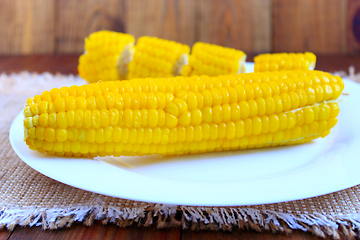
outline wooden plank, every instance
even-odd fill
[[[6,55],[15,54],[35,54],[54,53],[54,0],[29,0],[25,1],[19,0],[2,0],[0,3],[0,34],[1,38],[0,45],[0,54]]]
[[[56,10],[56,20],[57,24],[56,29],[56,53],[67,54],[81,53],[84,49],[84,38],[94,31],[105,30],[111,30],[121,32],[125,31],[124,25],[125,13],[124,2],[121,0],[106,0],[102,1],[92,0],[72,0],[70,1],[57,1]]]
[[[272,4],[272,0],[256,0],[252,1],[244,0],[228,0],[224,1],[210,0],[202,0],[197,2],[196,19],[199,25],[197,29],[197,40],[229,47],[237,48],[250,53],[266,52],[271,51],[272,41],[271,37],[272,33],[272,21],[271,16]]]
[[[53,56],[0,56],[0,73],[4,72],[8,74],[13,72],[28,71],[33,72],[37,72],[41,73],[46,71],[55,74],[55,73],[72,74],[77,74],[77,67],[78,59],[79,55],[65,55]],[[319,70],[331,72],[340,71],[348,71],[349,66],[354,66],[356,73],[360,72],[360,54],[355,55],[318,55],[317,58],[316,69]],[[252,62],[252,55],[250,55],[248,59]]]
[[[127,17],[125,22],[128,33],[132,34],[137,38],[141,36],[154,36],[175,41],[192,46],[195,41],[196,22],[195,15],[195,7],[196,1],[190,0],[155,0],[151,1],[135,0],[128,0],[126,3]]]
[[[310,51],[317,53],[347,53],[346,32],[346,22],[347,0],[319,0],[315,1],[311,0],[274,0],[274,52],[286,52],[293,51],[295,52]]]
[[[352,53],[360,53],[360,0],[347,0],[349,1],[348,5],[347,24],[347,29],[348,29],[347,33],[349,48],[349,52]]]
[[[327,55],[318,55],[317,57],[316,70],[326,71],[331,73],[339,71],[344,71],[348,73],[349,71],[349,67],[352,66],[355,68],[355,73],[359,73],[360,71],[360,56],[359,54],[355,55],[331,55],[325,54]]]
[[[7,230],[0,230],[0,240],[8,240],[10,237],[12,233],[13,232],[11,232]]]
[[[159,230],[155,228],[137,228],[133,227],[125,228],[121,228],[115,225],[103,225],[99,222],[96,222],[93,226],[89,227],[80,224],[76,224],[69,228],[64,228],[52,231],[53,230],[44,230],[40,228],[32,227],[19,228],[10,236],[9,240],[18,240],[29,239],[27,240],[38,239],[57,240],[64,239],[68,240],[89,239],[98,240],[115,239],[130,240],[134,239],[141,240],[151,240],[155,239],[168,240],[180,240],[181,236],[181,230],[177,229]]]
[[[66,74],[78,74],[77,68],[79,55],[55,55],[57,56],[49,55],[38,55],[36,56],[0,56],[0,73],[5,73],[10,74],[14,72],[19,73],[17,72],[25,71],[41,73],[45,72],[49,72],[53,74],[59,73]]]
[[[220,232],[222,231],[217,232],[203,231],[199,232],[187,231],[183,231],[182,236],[182,240],[197,240],[201,239],[212,240],[219,240],[217,239],[226,240],[284,240],[318,240],[319,238],[315,236],[310,233],[297,230],[298,231],[293,231],[289,234],[278,233],[266,232],[261,233],[253,231],[241,231],[235,230],[232,232]],[[320,239],[329,240],[334,239],[329,237]],[[353,238],[346,240],[357,240],[354,236]],[[345,238],[341,237],[340,240],[345,240]]]

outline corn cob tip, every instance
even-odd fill
[[[306,58],[309,63],[309,70],[314,70],[316,65],[316,55],[314,53],[310,52],[305,52],[305,60]]]
[[[128,66],[131,61],[132,61],[134,53],[135,53],[134,44],[132,43],[128,43],[130,44],[125,45],[124,49],[121,53],[120,57],[119,57],[117,62],[116,65],[117,70],[120,75],[121,79],[127,79]]]
[[[189,54],[185,53],[184,53],[179,57],[181,58],[177,60],[174,66],[173,71],[173,76],[181,76],[181,75],[183,71],[184,66],[188,65],[189,59]]]

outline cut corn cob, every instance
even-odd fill
[[[87,85],[56,88],[28,99],[24,111],[25,140],[30,149],[60,156],[125,156],[157,154],[169,155],[267,147],[303,143],[319,137],[325,137],[336,123],[339,107],[335,100],[339,97],[344,87],[344,82],[340,77],[318,71],[300,71],[291,71],[241,74],[215,77],[203,76],[149,79],[137,79],[121,81],[95,83]]]
[[[255,57],[254,60],[255,64],[254,69],[255,72],[273,71],[288,70],[294,70],[298,69],[307,70],[315,70],[316,58],[315,54],[308,52],[303,53],[289,53],[261,54]]]
[[[79,61],[78,70],[80,77],[81,77],[89,82],[105,81],[122,79],[117,68],[117,64],[120,56],[125,47],[131,52],[131,49],[134,44],[134,37],[129,34],[107,31],[100,31],[91,34],[89,37],[85,39],[85,50],[84,54],[80,56]],[[120,68],[126,69],[129,59],[123,58]]]
[[[183,67],[181,72],[182,76],[205,75],[214,76],[232,74],[236,74],[245,72],[244,64],[246,59],[246,54],[242,51],[230,48],[228,48],[216,45],[199,42],[194,44],[189,60],[189,64]]]
[[[188,58],[190,51],[190,47],[186,45],[171,41],[154,37],[144,36],[139,38],[135,47],[135,51],[133,55],[132,61],[129,63],[127,75],[127,79],[138,78],[152,77],[154,78],[179,76],[181,72],[183,65],[187,64]]]

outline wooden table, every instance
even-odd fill
[[[214,239],[229,239],[276,240],[298,240],[302,239],[307,240],[312,240],[319,239],[311,234],[300,231],[293,231],[290,235],[280,234],[274,234],[270,232],[259,233],[252,231],[212,232],[207,231],[195,232],[188,230],[175,229],[159,230],[153,227],[147,228],[120,228],[114,225],[102,225],[101,222],[95,222],[94,226],[87,227],[81,224],[74,224],[72,227],[53,231],[49,230],[45,231],[38,227],[21,227],[17,226],[14,231],[10,232],[6,230],[0,230],[0,240],[11,239],[9,240],[22,239],[64,239],[68,240],[77,239],[120,239],[129,240],[133,239],[142,240],[155,239],[168,240],[191,240],[206,239],[210,240]],[[45,72],[69,74],[77,74],[78,55],[64,56],[0,56],[0,73],[5,72],[7,73],[25,71],[36,72]],[[360,55],[344,56],[318,56],[317,65],[316,69],[331,72],[343,70],[348,71],[348,66],[354,66],[357,71],[360,71]],[[252,55],[247,60],[252,61],[253,57]]]

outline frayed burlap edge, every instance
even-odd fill
[[[95,200],[92,204],[75,206],[47,208],[25,207],[21,208],[8,204],[0,204],[0,229],[7,229],[11,232],[17,226],[40,226],[44,229],[50,229],[52,230],[72,226],[72,224],[77,222],[82,223],[87,226],[91,226],[94,221],[100,221],[104,224],[115,224],[120,227],[137,226],[147,227],[151,226],[161,229],[174,227],[178,228],[194,230],[218,230],[231,231],[235,229],[244,230],[252,230],[260,232],[265,231],[270,231],[276,233],[291,233],[292,230],[299,230],[311,233],[319,237],[331,237],[338,240],[342,236],[349,238],[360,235],[359,231],[360,227],[360,213],[331,216],[320,214],[294,214],[279,212],[271,210],[261,210],[249,207],[207,207],[175,206],[159,204],[150,204],[143,207],[130,207],[126,208],[122,207],[110,206],[100,200]],[[350,66],[348,75],[346,72],[337,72],[336,74],[360,83],[360,74],[355,74],[354,68]],[[45,73],[42,76],[46,78],[54,77],[51,74]],[[68,77],[64,75],[58,74],[55,77],[59,79]],[[30,73],[24,72],[20,75],[31,75]],[[78,81],[78,77],[70,76],[71,77]],[[18,76],[14,74],[14,79]],[[33,75],[40,76],[34,73]]]
[[[110,206],[104,207],[104,203],[98,203],[87,206],[66,207],[53,209],[39,208],[21,208],[10,206],[5,206],[0,209],[0,229],[6,228],[11,231],[18,225],[25,227],[40,226],[44,229],[56,229],[65,227],[69,227],[76,222],[81,222],[87,226],[91,226],[96,219],[104,224],[115,224],[120,227],[137,226],[147,227],[151,226],[161,229],[174,227],[178,228],[194,230],[218,230],[231,231],[236,229],[243,230],[253,230],[259,232],[266,231],[270,231],[274,233],[291,233],[292,230],[300,230],[311,233],[319,237],[331,237],[338,240],[342,236],[349,238],[359,236],[360,220],[360,214],[354,214],[331,217],[318,214],[301,214],[297,215],[277,212],[270,210],[260,210],[252,208],[222,207],[200,207],[172,206],[160,204],[156,204],[150,207],[140,208],[122,208]]]

